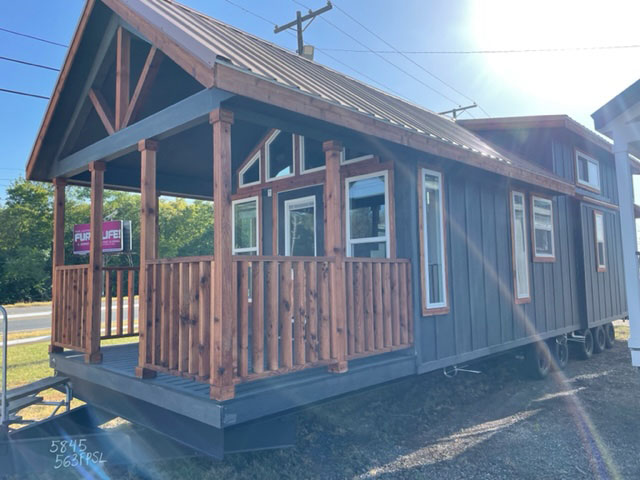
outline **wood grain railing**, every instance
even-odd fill
[[[101,328],[101,339],[118,338],[138,335],[138,317],[135,298],[138,292],[137,285],[138,281],[139,267],[103,267],[104,277],[104,313]]]
[[[88,298],[88,265],[57,266],[54,273],[54,297],[52,303],[52,317],[51,342],[53,346],[83,351],[86,351],[85,336],[85,322]]]
[[[345,263],[347,306],[347,358],[349,359],[407,347],[413,343],[413,322],[411,276],[411,263],[406,259],[376,259],[346,258]]]
[[[317,366],[335,364],[338,357],[336,337],[338,324],[331,306],[332,278],[335,274],[336,260],[330,257],[298,257],[234,256],[228,280],[232,282],[234,318],[231,327],[234,384]],[[147,260],[145,311],[149,312],[142,341],[146,342],[146,361],[143,367],[203,381],[210,378],[211,369],[221,368],[212,363],[212,347],[211,328],[214,303],[212,279],[214,256]],[[407,260],[345,259],[347,309],[346,319],[348,333],[345,347],[348,359],[409,347],[413,340],[410,264]]]

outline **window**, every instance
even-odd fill
[[[367,154],[363,152],[355,150],[348,147],[344,147],[342,152],[341,159],[341,164],[346,164],[353,163],[373,158],[373,154]]]
[[[232,233],[233,255],[258,255],[258,242],[259,234],[258,211],[258,196],[245,199],[237,200],[232,202],[232,217],[233,228]]]
[[[323,150],[322,142],[310,138],[306,138],[302,136],[299,136],[300,141],[301,163],[301,169],[304,173],[319,170],[325,168],[326,160],[325,154]]]
[[[534,261],[555,261],[554,240],[553,213],[553,204],[551,199],[535,196],[531,197],[533,239]]]
[[[594,209],[594,220],[595,238],[596,260],[597,271],[602,272],[606,271],[606,252],[605,243],[604,216],[602,212],[596,211]]]
[[[595,159],[579,151],[576,151],[576,173],[577,183],[598,192],[600,191],[600,177],[599,162]]]
[[[346,179],[346,187],[347,209],[346,222],[347,256],[358,257],[385,258],[389,256],[388,221],[388,209],[387,172],[381,172]]]
[[[267,175],[267,180],[286,177],[294,175],[294,135],[276,130],[272,136],[267,141],[265,147],[265,155]]]
[[[423,258],[424,306],[426,310],[447,308],[446,286],[445,249],[443,190],[442,173],[421,168],[422,189],[421,193],[422,223],[422,242],[421,246]]]
[[[530,300],[529,271],[527,248],[527,241],[525,201],[525,196],[523,192],[511,191],[511,198],[512,220],[512,248],[514,268],[514,286],[516,303],[523,303]]]
[[[301,198],[285,201],[284,207],[285,211],[285,255],[290,256],[316,256],[316,213],[315,196],[310,196]]]
[[[261,171],[260,166],[261,154],[259,149],[248,163],[239,171],[239,186],[246,186],[260,183],[261,179]]]

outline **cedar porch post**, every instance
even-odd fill
[[[65,188],[67,183],[66,179],[60,177],[53,179],[54,190],[53,213],[53,240],[52,263],[52,314],[51,341],[58,340],[55,335],[59,320],[56,315],[57,309],[57,295],[58,291],[56,270],[57,272],[57,267],[64,265],[64,233],[65,211]],[[63,348],[58,346],[50,345],[49,350],[50,353],[62,352]]]
[[[331,328],[331,357],[337,362],[329,367],[330,371],[337,373],[347,372],[348,367],[346,356],[346,292],[344,270],[344,264],[345,250],[342,229],[340,159],[343,147],[340,141],[327,141],[323,143],[326,160],[324,195],[325,221],[325,255],[335,257],[335,261],[331,263],[331,302],[332,308],[330,324]]]
[[[89,285],[88,312],[85,320],[86,330],[85,344],[86,346],[85,363],[99,363],[103,360],[100,350],[101,322],[102,269],[102,233],[104,180],[105,162],[94,162],[90,164],[91,180],[90,231],[90,246],[88,280]]]
[[[153,320],[149,308],[149,298],[147,274],[147,261],[157,259],[157,209],[156,172],[156,153],[158,149],[158,142],[151,140],[141,140],[138,144],[138,149],[141,153],[141,199],[140,222],[140,260],[139,283],[139,356],[138,366],[135,373],[138,378],[153,378],[157,372],[146,367],[151,361],[151,353],[153,349],[151,331]]]
[[[236,321],[233,315],[233,304],[236,300],[233,296],[232,282],[238,281],[232,275],[231,164],[231,126],[233,122],[233,113],[222,109],[216,109],[210,113],[210,122],[213,126],[213,186],[215,217],[214,234],[213,310],[213,324],[211,330],[211,375],[210,398],[221,401],[233,398],[235,394],[233,379],[233,335],[232,322]]]

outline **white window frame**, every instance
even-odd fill
[[[589,189],[591,189],[597,192],[601,192],[601,179],[600,164],[598,160],[576,149],[575,154],[575,163],[576,179],[576,183]],[[587,172],[589,169],[589,164],[595,164],[598,174],[597,183],[590,181],[585,181],[580,178],[580,167],[579,169],[580,157],[587,161]]]
[[[381,171],[345,178],[345,220],[346,226],[345,230],[346,234],[346,253],[347,257],[353,257],[352,250],[352,246],[357,244],[381,242],[386,241],[386,258],[390,258],[390,233],[389,229],[390,221],[389,217],[390,213],[388,177],[388,170]],[[385,195],[385,237],[369,237],[357,239],[351,239],[350,234],[350,212],[349,189],[349,184],[355,181],[380,176],[384,177]]]
[[[262,179],[261,164],[261,149],[258,149],[257,151],[251,159],[238,173],[238,186],[242,187],[260,184]],[[242,178],[244,173],[253,166],[256,161],[258,162],[258,180],[253,182],[244,183]]]
[[[270,177],[270,145],[278,136],[283,131],[276,129],[273,134],[269,137],[265,143],[265,181],[270,182],[279,180],[290,177],[295,175],[296,170],[295,153],[295,134],[291,134],[292,144],[292,172],[289,174],[274,177]]]
[[[317,213],[316,206],[316,197],[312,195],[288,200],[284,201],[285,227],[285,256],[291,256],[290,241],[290,213],[292,209],[295,210],[295,207],[302,205],[307,206],[310,201],[313,207],[313,252],[314,250],[313,256],[317,256],[317,236],[316,217]]]
[[[346,159],[346,148],[343,148],[341,152],[341,157],[340,161],[341,165],[345,165],[362,161],[370,159],[374,157],[374,155],[372,154],[367,154],[349,159]]]
[[[555,261],[555,232],[553,208],[553,201],[549,198],[536,195],[531,195],[531,218],[532,238],[533,256],[534,260],[543,261]],[[535,200],[548,203],[550,207],[549,212],[550,212],[551,222],[550,228],[536,226],[535,219],[536,208],[535,204]],[[543,253],[538,253],[536,243],[536,230],[541,230],[550,231],[551,235],[551,254]],[[546,215],[547,211],[542,212]]]
[[[529,263],[527,239],[527,230],[526,201],[526,197],[523,191],[512,190],[510,194],[511,237],[513,266],[514,288],[514,295],[517,303],[524,303],[531,300],[531,284]],[[516,196],[522,197],[522,207],[523,213],[522,217],[523,225],[524,257],[525,261],[526,275],[527,282],[526,294],[520,295],[518,287],[517,263],[516,239],[515,235],[516,219],[516,208],[514,200]]]
[[[426,310],[447,308],[448,306],[446,257],[445,240],[446,242],[444,219],[444,193],[443,176],[441,172],[436,171],[425,168],[421,168],[420,187],[422,190],[422,225],[423,245],[424,277]],[[440,202],[440,237],[441,247],[440,251],[441,261],[441,271],[443,298],[442,302],[431,303],[429,299],[429,269],[427,225],[427,211],[424,178],[425,174],[431,175],[438,178]]]
[[[323,170],[326,168],[326,164],[321,166],[307,169],[305,165],[305,137],[301,135],[298,135],[299,141],[299,148],[300,164],[301,174],[304,174]]]
[[[603,211],[593,210],[594,226],[595,250],[595,254],[596,268],[597,272],[605,272],[607,269],[606,239],[606,237],[604,215]],[[602,238],[599,238],[597,224],[598,222],[598,218],[600,218],[602,222]],[[600,257],[598,245],[602,242],[603,248],[603,258]]]
[[[260,249],[260,210],[259,206],[260,204],[258,196],[253,196],[232,201],[232,255],[251,253],[253,252],[255,256],[259,255]],[[236,248],[235,245],[235,206],[238,204],[248,203],[251,202],[255,202],[256,214],[256,247]]]

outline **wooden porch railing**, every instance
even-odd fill
[[[52,334],[51,342],[53,346],[77,350],[86,351],[85,338],[85,319],[88,306],[88,265],[57,266],[54,273],[54,297],[52,303]]]
[[[233,287],[234,307],[233,338],[233,376],[236,383],[337,362],[338,352],[332,351],[337,325],[332,316],[331,295],[333,271],[336,259],[328,257],[290,257],[234,256],[229,279]],[[146,263],[147,285],[146,308],[149,313],[144,339],[147,353],[145,368],[193,378],[203,381],[210,378],[211,360],[211,321],[214,303],[212,279],[214,256],[152,260]],[[345,259],[347,282],[347,359],[372,355],[410,346],[413,336],[410,267],[409,260]]]
[[[413,342],[413,324],[411,274],[411,263],[405,259],[378,259],[346,258],[345,263],[347,306],[347,358],[349,359],[409,347]]]
[[[88,281],[88,264],[59,266],[55,268],[54,289],[55,295],[52,305],[52,345],[87,352],[85,333],[87,327],[88,301],[89,288]],[[104,299],[100,339],[106,339],[138,335],[137,314],[135,307],[135,300],[139,267],[104,267]],[[115,309],[113,304],[115,299]]]
[[[139,267],[103,267],[104,277],[104,313],[101,328],[101,339],[118,338],[138,335],[138,318],[135,299],[138,292],[137,288]],[[114,309],[114,298],[115,300],[115,312]]]

